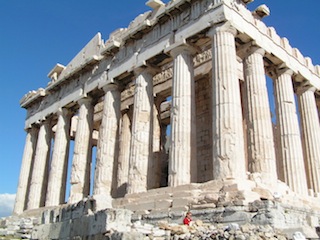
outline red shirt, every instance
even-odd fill
[[[191,218],[185,217],[183,221],[184,226],[185,225],[189,225],[192,220]]]

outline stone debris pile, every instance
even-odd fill
[[[140,221],[136,221],[128,228],[121,232],[118,230],[110,230],[105,233],[95,235],[94,239],[99,240],[181,240],[211,240],[222,240],[226,239],[233,240],[284,240],[288,239],[299,240],[306,240],[305,236],[300,232],[295,232],[289,239],[286,234],[275,229],[269,225],[256,225],[247,223],[247,224],[240,225],[236,223],[222,224],[205,223],[200,220],[195,220],[190,226],[173,223],[169,223],[166,221],[160,221],[156,224],[143,223]],[[0,219],[0,240],[9,239],[44,239],[45,236],[33,238],[32,233],[33,228],[39,224],[37,218],[27,218],[9,217]],[[64,240],[69,238],[60,238]]]
[[[38,218],[20,218],[15,216],[11,216],[9,217],[0,219],[0,239],[31,239],[31,234],[34,226],[39,224],[38,223]]]
[[[276,239],[284,240],[289,239],[283,234],[276,231],[269,225],[256,225],[248,224],[240,225],[235,223],[231,223],[226,225],[222,224],[216,224],[204,223],[200,220],[196,220],[191,226],[168,223],[165,221],[160,221],[157,226],[150,224],[144,224],[139,221],[132,223],[131,233],[112,233],[108,234],[107,239],[113,240],[122,239],[129,239],[146,240],[150,239],[157,240],[177,240],[181,239],[188,240],[200,240],[204,239],[211,240],[209,239],[220,240],[224,239],[237,240],[278,240]],[[301,237],[296,239],[302,239]]]

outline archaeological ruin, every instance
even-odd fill
[[[26,94],[19,104],[28,111],[25,123],[26,139],[14,211],[17,216],[40,214],[42,219],[34,239],[45,239],[40,235],[50,233],[53,239],[67,239],[71,236],[91,236],[114,228],[119,231],[126,229],[124,222],[137,220],[147,223],[154,223],[159,220],[179,221],[186,211],[191,211],[196,218],[217,223],[240,223],[268,224],[285,232],[299,231],[310,237],[316,236],[320,217],[320,130],[319,121],[320,93],[320,66],[314,66],[310,58],[303,56],[298,49],[291,46],[288,39],[280,37],[274,28],[264,25],[262,18],[269,15],[268,6],[262,5],[252,12],[246,6],[253,0],[173,0],[166,4],[158,0],[149,0],[147,4],[151,10],[138,16],[127,27],[113,31],[105,41],[98,32],[67,66],[58,63],[48,74],[50,80],[47,86]],[[66,229],[80,219],[83,223],[88,215],[101,219],[108,227],[82,229],[76,233]]]

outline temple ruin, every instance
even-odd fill
[[[284,224],[284,228],[304,224],[311,228],[319,227],[320,207],[320,129],[319,122],[320,90],[320,66],[314,66],[310,58],[303,56],[298,49],[292,47],[287,39],[279,36],[274,28],[264,25],[262,18],[269,15],[269,7],[262,5],[252,12],[247,7],[251,0],[173,0],[166,4],[158,0],[149,0],[146,4],[152,9],[134,19],[128,27],[114,31],[105,42],[99,32],[73,59],[66,67],[58,63],[48,74],[50,81],[46,87],[27,93],[19,104],[27,110],[25,129],[27,133],[14,211],[18,215],[36,209],[46,209],[75,204],[89,198],[95,201],[94,211],[113,208],[131,210],[138,216],[153,219],[165,212],[180,213],[189,210],[196,212],[213,211],[231,205],[242,209],[256,201],[271,201],[304,220],[274,220]],[[275,110],[269,105],[272,97]],[[71,166],[68,179],[68,162]],[[97,152],[93,158],[93,147]],[[65,190],[69,184],[70,193]]]

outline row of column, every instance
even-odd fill
[[[313,89],[303,89],[298,95],[301,116],[302,142],[301,140],[292,82],[292,71],[285,69],[275,69],[274,90],[276,101],[277,126],[280,143],[280,158],[277,163],[263,59],[264,50],[252,44],[244,48],[243,61],[246,93],[244,102],[247,126],[248,163],[249,171],[260,173],[265,183],[276,183],[278,176],[298,193],[306,195],[308,188],[320,194],[320,147],[319,121]],[[153,69],[142,68],[135,71],[136,76],[132,125],[127,112],[121,118],[120,105],[121,101],[119,88],[114,84],[105,86],[103,115],[99,133],[93,194],[101,208],[111,207],[112,193],[116,189],[125,186],[127,194],[146,191],[149,186],[157,187],[156,164],[152,153],[161,149],[160,138],[154,136],[154,132],[160,132],[160,121],[157,117],[160,103],[155,105],[153,91],[153,77],[155,73]],[[225,24],[211,29],[208,34],[212,39],[212,79],[211,83],[212,103],[213,179],[246,179],[246,164],[242,109],[235,42],[236,30]],[[49,175],[49,161],[51,138],[51,125],[49,120],[44,121],[38,130],[34,128],[28,130],[14,212],[19,214],[25,209],[31,209],[46,206],[58,205],[64,202],[65,195],[71,114],[65,108],[57,113],[58,120]],[[168,178],[168,186],[176,186],[197,181],[196,136],[194,71],[193,60],[194,50],[184,45],[172,50],[174,70],[172,85],[171,142]],[[70,203],[74,203],[89,195],[90,187],[90,167],[92,155],[93,105],[90,97],[79,100],[79,115],[72,163]],[[130,140],[130,146],[124,144]],[[30,186],[28,179],[31,175]]]
[[[301,141],[299,124],[296,108],[292,78],[293,72],[286,68],[275,70],[274,89],[277,119],[277,125],[280,143],[280,152],[278,170],[280,179],[287,183],[292,190],[303,195],[308,195],[308,188],[315,192],[316,197],[319,193],[320,158],[319,146],[319,119],[315,102],[314,89],[307,88],[298,93],[298,98],[301,115],[302,143]],[[240,92],[237,74],[235,40],[234,42],[235,30],[226,24],[214,29],[209,33],[212,37],[213,75],[212,88],[213,106],[214,178],[219,179],[223,173],[225,178],[243,178],[245,162],[243,150],[245,149],[242,136],[242,124]],[[264,50],[251,44],[251,46],[247,46],[243,58],[245,93],[245,109],[247,125],[248,162],[249,171],[253,173],[261,173],[262,182],[270,184],[277,182],[276,158],[273,133],[263,60]]]

